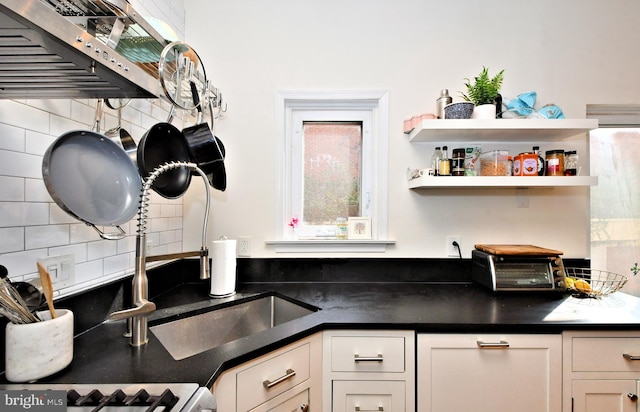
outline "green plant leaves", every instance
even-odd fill
[[[463,98],[467,101],[473,102],[476,106],[484,104],[492,104],[498,95],[504,78],[504,70],[502,70],[492,78],[489,78],[488,68],[483,66],[483,69],[479,75],[474,78],[474,84],[467,78],[465,78],[465,85],[467,88],[467,94],[461,93]]]

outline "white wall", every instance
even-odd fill
[[[434,145],[409,143],[402,131],[402,120],[418,113],[433,112],[440,88],[448,88],[456,98],[465,78],[475,76],[486,65],[492,73],[505,69],[503,95],[509,98],[534,89],[538,94],[538,106],[553,102],[562,107],[568,118],[584,118],[586,103],[638,103],[639,33],[635,17],[640,15],[640,3],[635,0],[580,0],[521,2],[502,0],[463,0],[452,2],[429,0],[323,0],[242,0],[230,1],[192,0],[186,3],[186,39],[199,53],[214,84],[221,89],[229,107],[226,117],[216,125],[216,133],[227,146],[228,191],[214,193],[211,237],[251,235],[253,257],[271,257],[277,254],[263,242],[275,236],[275,94],[282,90],[354,90],[387,89],[390,93],[389,192],[389,237],[398,243],[383,255],[387,257],[443,257],[446,235],[461,235],[463,255],[468,257],[475,243],[528,243],[564,250],[567,257],[588,257],[588,189],[529,189],[529,208],[516,208],[515,189],[408,191],[405,176],[406,167],[426,167]],[[201,194],[191,196],[185,207],[185,233],[196,230],[201,220]],[[586,144],[576,146],[586,159]],[[571,147],[550,147],[542,143],[542,150]],[[524,144],[521,151],[530,149],[531,144]]]

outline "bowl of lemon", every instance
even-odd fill
[[[620,290],[627,282],[628,277],[611,272],[586,268],[580,268],[566,267],[565,272],[566,284],[567,290],[571,292],[574,297],[587,298],[597,298],[608,295]]]

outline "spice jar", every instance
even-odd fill
[[[451,166],[451,172],[453,176],[465,176],[464,160],[465,162],[465,148],[458,148],[453,150]]]
[[[546,170],[546,176],[564,176],[564,150],[550,150],[545,152]]]
[[[576,176],[578,168],[578,157],[577,153],[574,149],[573,151],[568,151],[564,153],[564,176]]]
[[[337,227],[336,238],[339,239],[347,239],[348,237],[348,228],[347,219],[343,217],[338,217],[336,220],[336,229]]]

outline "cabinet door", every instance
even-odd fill
[[[527,412],[561,412],[562,379],[561,335],[436,335],[420,334],[418,338],[418,369],[417,374],[418,396],[418,410],[428,412],[474,411],[479,412],[512,411]]]
[[[401,381],[333,381],[333,412],[404,412],[406,409],[405,394],[405,383]]]
[[[637,393],[635,380],[574,380],[572,384],[573,412],[589,412],[593,411],[612,412],[636,412],[637,399],[635,394]]]

